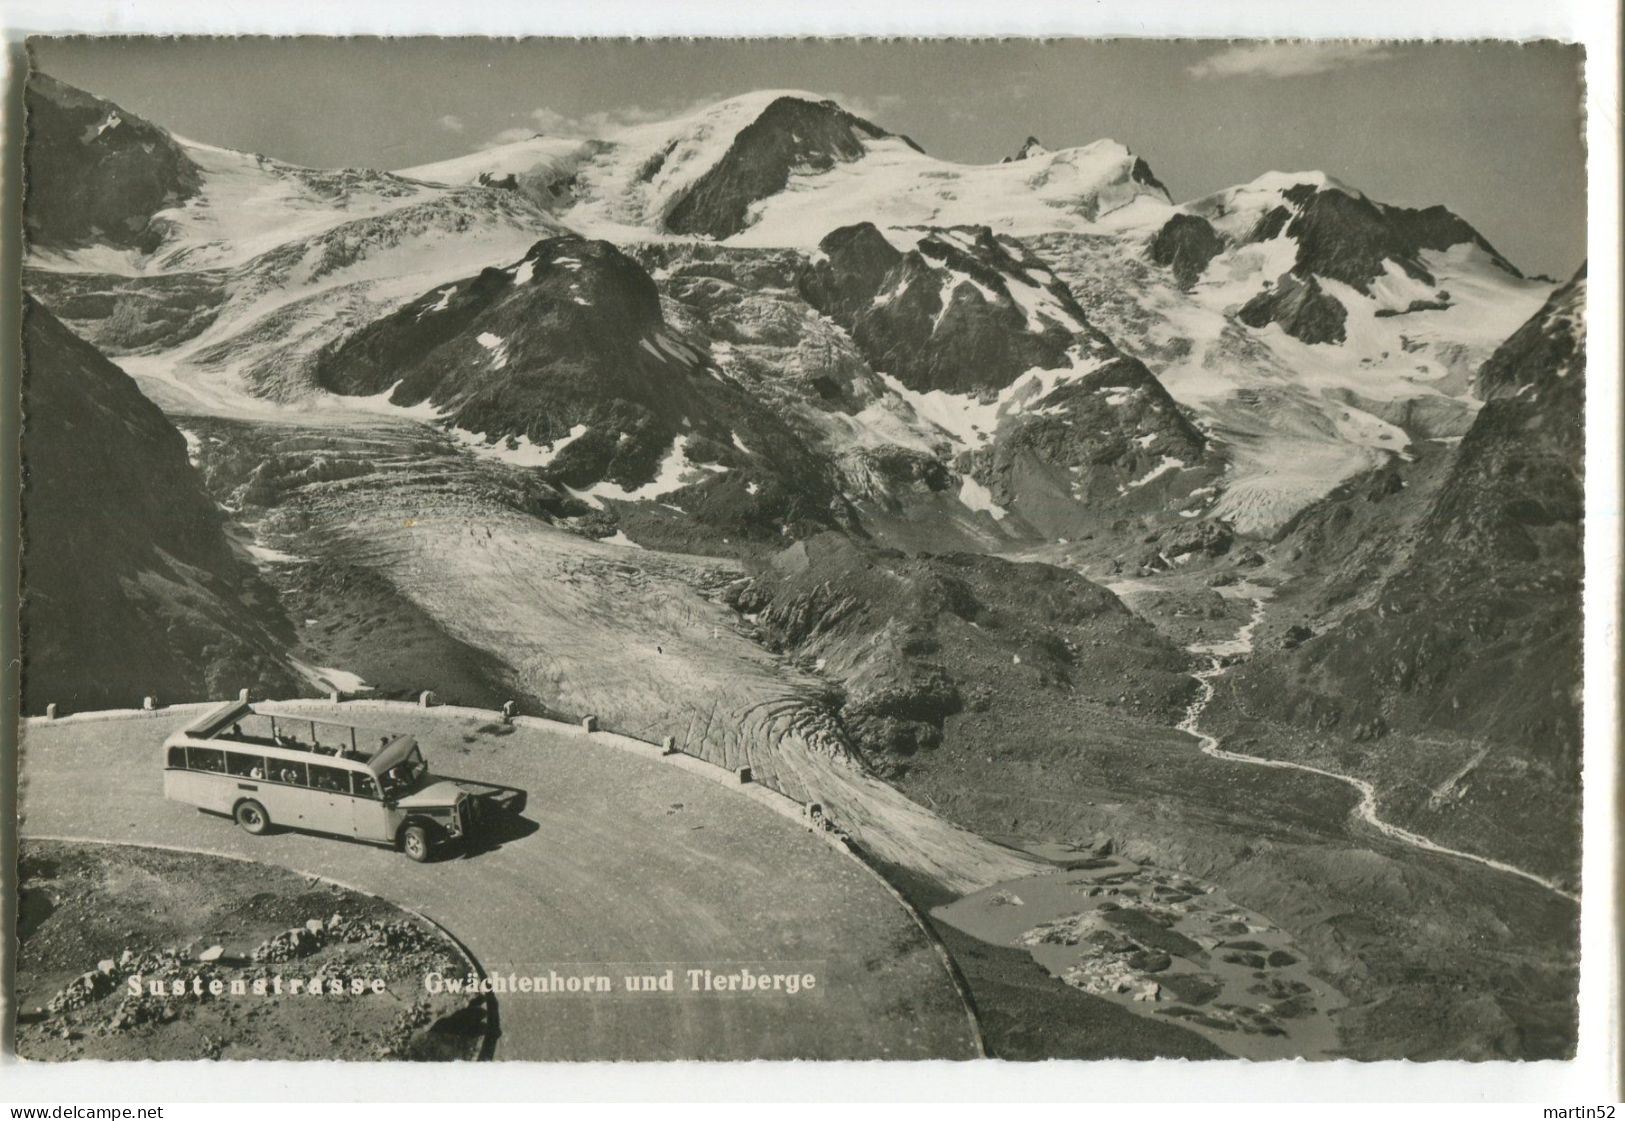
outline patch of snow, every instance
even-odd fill
[[[643,547],[628,537],[623,530],[618,529],[613,535],[598,539],[603,543],[641,550]]]
[[[967,474],[961,477],[961,483],[958,495],[960,502],[971,510],[988,512],[996,519],[1001,520],[1008,516],[1008,511],[994,501],[990,490]]]
[[[274,564],[287,564],[302,563],[307,559],[256,543],[248,543],[243,546],[249,554],[257,561]]]
[[[549,466],[564,449],[588,431],[588,425],[578,424],[565,436],[546,444],[533,444],[525,434],[493,440],[483,432],[474,432],[459,428],[450,428],[446,431],[462,446],[477,455],[506,463],[512,466],[528,468],[537,468]]]
[[[477,342],[491,353],[492,365],[497,368],[505,367],[507,363],[507,344],[505,339],[489,332],[482,332],[477,337]]]
[[[678,435],[652,481],[630,490],[608,481],[601,481],[580,491],[570,488],[572,494],[602,509],[599,500],[607,498],[622,501],[644,501],[656,499],[690,485],[708,473],[725,473],[729,468],[716,464],[694,463],[686,456],[687,435]]]
[[[186,443],[189,463],[194,467],[198,466],[203,443],[200,437],[192,430],[176,425],[177,429],[183,437]]]
[[[336,689],[342,692],[362,692],[371,691],[372,687],[366,683],[362,677],[350,671],[329,667],[315,667],[315,672],[323,678]]]
[[[325,399],[337,407],[353,409],[377,414],[430,423],[442,420],[445,410],[426,399],[411,406],[396,405],[389,400],[402,383],[398,381],[377,395],[356,396],[330,395]]]
[[[1124,493],[1142,487],[1157,478],[1168,472],[1185,468],[1186,464],[1181,460],[1175,457],[1162,455],[1157,464],[1150,469],[1146,474],[1119,487],[1119,493]]]
[[[457,287],[454,283],[437,291],[437,302],[426,307],[419,312],[417,319],[421,320],[424,316],[445,310],[449,305],[450,300]]]

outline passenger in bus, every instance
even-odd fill
[[[251,779],[260,780],[264,778],[262,770],[259,766],[255,766],[250,769],[249,776]]]

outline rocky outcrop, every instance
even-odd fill
[[[1001,158],[1001,163],[1009,163],[1031,158],[1036,156],[1049,154],[1050,150],[1041,143],[1036,137],[1028,136],[1018,151],[1012,155]]]
[[[875,227],[866,223],[833,231],[820,244],[820,253],[798,279],[799,289],[807,301],[845,327],[874,368],[887,371],[912,390],[957,392],[1001,388],[1029,369],[1067,366],[1069,351],[1084,337],[1104,350],[1111,344],[1090,328],[1070,292],[1014,240],[996,238],[987,227],[929,232],[907,253],[895,249]],[[1027,305],[1043,309],[1030,316]]]
[[[1345,326],[1347,311],[1339,300],[1324,291],[1314,276],[1287,272],[1270,287],[1245,303],[1237,317],[1249,326],[1259,328],[1276,322],[1290,335],[1310,344],[1341,343],[1346,337]]]
[[[1515,277],[1520,275],[1470,224],[1440,205],[1421,210],[1388,206],[1335,186],[1300,183],[1283,191],[1284,205],[1267,212],[1247,237],[1248,241],[1265,241],[1284,234],[1298,244],[1294,271],[1302,275],[1316,275],[1344,282],[1362,293],[1369,293],[1371,283],[1384,275],[1390,261],[1412,278],[1428,285],[1436,282],[1420,256],[1423,250],[1444,250],[1462,243],[1478,246],[1499,267]]]
[[[815,102],[788,96],[773,100],[757,119],[738,133],[722,159],[684,192],[664,215],[665,228],[676,233],[703,234],[723,240],[748,226],[750,205],[784,189],[793,170],[825,171],[839,163],[853,161],[864,155],[863,139],[889,135],[878,127],[843,110],[832,101]]]
[[[1150,258],[1156,264],[1171,269],[1181,288],[1188,289],[1194,285],[1214,257],[1224,251],[1226,244],[1206,219],[1194,214],[1177,213],[1164,224],[1147,247]]]
[[[30,74],[24,96],[27,118],[24,154],[26,188],[25,229],[31,245],[54,249],[94,243],[151,252],[164,236],[153,215],[198,193],[202,174],[166,131],[118,107],[36,71]]]
[[[226,696],[247,685],[261,695],[299,692],[299,684],[280,661],[274,639],[243,605],[253,595],[251,570],[237,563],[218,514],[187,458],[186,440],[126,374],[28,297],[24,311],[23,558],[23,703],[25,712],[38,712],[54,701],[64,710],[133,706],[146,694],[171,702]]]

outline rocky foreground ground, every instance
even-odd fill
[[[467,975],[470,961],[442,932],[383,901],[294,873],[215,857],[125,846],[28,841],[21,856],[17,1051],[30,1059],[290,1059],[313,1060],[468,1059],[478,1056],[487,1034],[484,998],[425,991],[424,974]]]

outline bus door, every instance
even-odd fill
[[[395,841],[393,831],[390,827],[390,814],[382,801],[377,783],[371,775],[356,770],[349,773],[354,795],[351,801],[352,821],[355,835],[362,840],[389,842]]]
[[[323,832],[353,837],[357,832],[355,817],[355,800],[351,792],[351,772],[346,769],[311,763],[309,767],[310,811],[305,822],[306,827]]]

